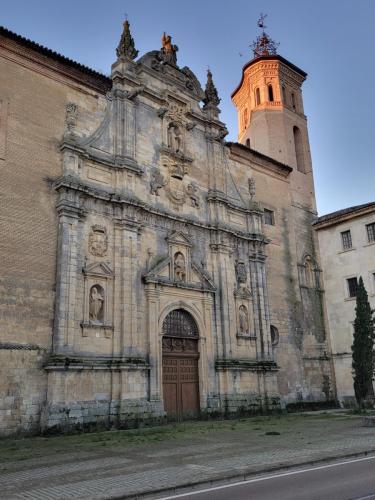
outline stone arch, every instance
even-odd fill
[[[174,310],[178,309],[182,309],[189,313],[192,317],[197,325],[198,329],[199,337],[201,337],[201,334],[204,330],[204,322],[198,311],[193,307],[183,301],[175,301],[175,302],[168,304],[161,312],[159,316],[159,335],[163,335],[162,329],[164,321],[168,314]]]

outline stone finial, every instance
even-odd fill
[[[205,97],[203,100],[204,104],[203,109],[205,109],[208,107],[218,107],[219,104],[221,99],[218,97],[218,93],[216,88],[213,82],[212,75],[211,71],[208,68],[207,75],[207,81],[205,91]]]
[[[136,58],[138,54],[138,50],[135,49],[134,39],[131,35],[130,29],[130,25],[127,19],[126,19],[123,25],[123,30],[119,44],[116,50],[117,58],[124,57],[132,60]]]

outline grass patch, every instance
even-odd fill
[[[0,468],[4,469],[6,462],[24,460],[32,458],[83,452],[98,452],[107,453],[112,450],[116,454],[132,446],[143,445],[153,446],[157,443],[164,442],[178,441],[181,446],[187,443],[204,441],[206,434],[208,442],[212,438],[220,440],[221,435],[226,439],[225,435],[232,434],[237,437],[243,435],[248,441],[259,436],[258,431],[263,431],[267,435],[295,435],[301,430],[306,429],[322,420],[337,421],[359,418],[358,415],[343,413],[336,414],[331,413],[321,414],[286,414],[270,416],[261,416],[228,420],[196,421],[126,430],[114,430],[66,435],[43,436],[19,439],[5,439],[0,442]],[[273,430],[275,425],[279,426],[277,431]]]

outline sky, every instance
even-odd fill
[[[0,0],[0,24],[11,30],[105,74],[109,74],[126,14],[130,22],[132,33],[140,54],[161,48],[161,32],[166,31],[178,46],[178,65],[189,66],[204,86],[209,65],[221,98],[221,120],[225,122],[229,131],[228,140],[237,140],[237,115],[229,96],[240,81],[243,65],[253,57],[249,46],[258,34],[257,21],[261,12],[267,14],[266,22],[268,34],[280,44],[278,53],[308,73],[308,77],[303,86],[304,107],[308,120],[318,211],[320,215],[351,206],[375,200],[375,162],[374,157],[375,135],[375,98],[371,95],[375,90],[374,38],[375,14],[375,0],[231,0],[184,0],[106,0]]]

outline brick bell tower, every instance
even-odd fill
[[[254,57],[243,68],[241,82],[232,94],[232,100],[237,109],[238,115],[239,142],[274,159],[290,166],[296,170],[305,174],[310,173],[312,169],[306,117],[303,108],[302,85],[306,78],[307,74],[299,68],[281,56],[277,54],[277,45],[265,32],[264,16],[262,15],[257,23],[261,29],[261,33],[252,46]]]

